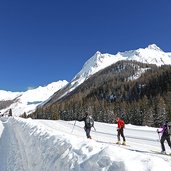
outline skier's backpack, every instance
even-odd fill
[[[167,125],[167,131],[170,136],[171,134],[171,122],[168,122]]]
[[[85,126],[89,128],[94,127],[94,121],[92,117],[91,116],[87,116],[85,122]]]

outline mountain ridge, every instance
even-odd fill
[[[53,100],[52,99],[56,101],[64,97],[68,94],[69,94],[82,84],[92,76],[96,73],[114,64],[119,61],[135,61],[143,63],[152,64],[159,66],[167,64],[167,65],[171,65],[171,53],[169,52],[165,52],[159,48],[156,44],[151,44],[144,48],[140,48],[136,50],[131,50],[123,52],[119,52],[114,55],[112,54],[106,53],[102,54],[99,50],[90,58],[86,61],[82,68],[73,78],[70,82],[65,82],[65,84],[58,89],[54,89],[53,93],[47,98],[46,99],[42,97],[37,99],[30,99],[32,98],[26,95],[30,93],[30,92],[34,92],[34,90],[29,90],[25,92],[24,93],[24,97],[22,92],[6,92],[2,90],[0,90],[0,95],[5,94],[2,96],[9,96],[7,100],[11,100],[10,103],[12,103],[12,100],[16,101],[18,100],[19,102],[21,99],[30,106],[33,105],[38,106],[42,106]],[[139,77],[141,75],[141,71],[140,70],[138,77],[134,76],[134,79]],[[23,110],[19,112],[20,114],[25,111],[24,110],[23,108]],[[38,90],[41,89],[41,86],[36,89]],[[3,101],[2,97],[0,97],[0,102],[1,100]],[[27,111],[27,112],[31,113],[31,110]],[[18,99],[19,96],[21,96],[19,100]],[[2,112],[6,112],[3,109]],[[132,78],[129,79],[133,79],[133,75]]]
[[[76,88],[86,80],[92,75],[105,68],[119,61],[124,60],[131,60],[149,64],[156,64],[157,66],[166,65],[166,64],[171,65],[171,53],[169,52],[165,52],[159,48],[156,44],[151,44],[144,48],[140,48],[136,50],[132,50],[123,52],[119,52],[115,55],[110,54],[106,53],[103,54],[99,51],[96,52],[91,58],[86,61],[82,68],[74,77],[68,85],[67,84],[66,91],[58,98],[60,99],[61,98],[72,91]]]

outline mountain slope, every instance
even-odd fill
[[[38,105],[39,105],[46,100],[57,91],[66,85],[68,82],[64,80],[65,81],[62,81],[54,82],[45,86],[44,87],[40,86],[37,88],[30,90],[25,91],[27,92],[20,92],[16,93],[12,92],[0,91],[1,99],[0,104],[6,103],[10,101],[8,100],[11,100],[11,104],[7,106],[1,108],[0,112],[6,114],[8,114],[9,109],[12,109],[13,115],[18,116],[22,115],[25,111],[27,115],[28,114],[29,114],[35,110]]]
[[[157,45],[153,44],[152,44],[147,47],[143,49],[144,48],[140,48],[136,50],[132,50],[123,52],[119,52],[115,55],[107,54],[103,54],[98,51],[86,62],[80,72],[77,74],[75,76],[67,86],[62,89],[58,92],[53,95],[50,100],[48,101],[52,103],[60,99],[65,96],[71,92],[75,89],[94,74],[103,69],[119,61],[125,60],[132,61],[136,61],[149,64],[154,64],[158,66],[165,65],[171,65],[171,54],[170,52],[168,53],[161,50]]]
[[[80,85],[83,81],[87,79],[92,75],[100,70],[101,70],[119,61],[124,60],[133,60],[144,63],[151,64],[155,64],[158,66],[164,65],[171,64],[171,53],[167,53],[162,51],[157,45],[153,44],[151,45],[150,45],[144,49],[140,48],[140,49],[122,52],[119,52],[115,55],[109,54],[103,54],[98,51],[86,62],[80,72],[74,77],[72,81],[71,80],[72,86],[74,83],[76,87],[77,86]]]
[[[142,125],[157,126],[165,120],[170,117],[171,120],[171,97],[171,65],[162,65],[161,67],[151,64],[145,64],[138,62],[132,61],[126,60],[128,61],[120,61],[96,73],[86,80],[72,91],[59,99],[60,95],[61,91],[55,93],[49,101],[35,111],[36,112],[31,115],[35,118],[47,118],[56,119],[71,120],[74,118],[78,118],[84,115],[85,110],[88,110],[93,116],[96,121],[112,123],[112,119],[122,115],[122,113],[126,114],[124,118],[126,122],[138,125]]]

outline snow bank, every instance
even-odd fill
[[[15,148],[12,152],[8,153],[8,164],[7,171],[15,170],[20,171],[20,170],[31,171],[49,171],[86,171],[90,170],[99,171],[142,171],[154,171],[169,170],[171,169],[171,165],[168,161],[158,157],[131,151],[113,146],[105,144],[99,143],[93,140],[87,140],[87,139],[69,134],[64,131],[55,130],[31,119],[10,118],[8,122],[8,132],[10,137],[12,137],[11,143],[11,147]],[[3,126],[0,121],[0,131],[3,132]]]

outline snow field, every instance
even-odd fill
[[[98,171],[159,171],[164,170],[169,171],[171,168],[171,159],[170,157],[154,154],[137,152],[129,150],[129,147],[122,147],[115,145],[110,145],[111,140],[110,138],[110,131],[113,125],[112,124],[96,123],[96,130],[100,132],[106,131],[102,134],[92,131],[93,138],[103,142],[99,143],[94,140],[86,140],[84,131],[80,122],[74,128],[73,135],[71,132],[74,122],[39,120],[25,119],[14,117],[16,118],[1,119],[0,124],[0,154],[4,154],[0,158],[0,170],[9,171],[87,171],[89,170]],[[151,132],[153,129],[130,126],[127,126],[133,131],[147,131]],[[142,143],[137,142],[137,149]],[[105,138],[105,134],[109,136],[106,140]],[[142,148],[147,148],[146,151],[150,150],[146,147]],[[131,131],[128,131],[131,136]],[[104,143],[105,141],[110,143]]]

